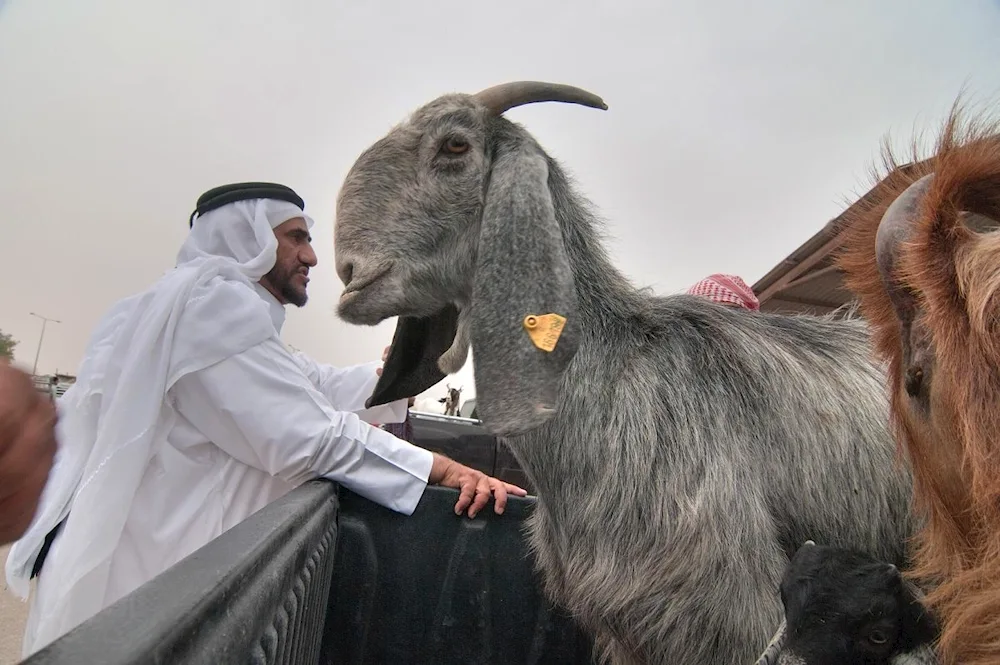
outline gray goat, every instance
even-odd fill
[[[515,82],[473,95],[449,94],[432,101],[363,152],[351,169],[338,196],[335,234],[336,268],[345,286],[337,311],[348,322],[368,326],[399,315],[389,357],[369,405],[418,394],[460,368],[472,347],[479,417],[509,445],[538,491],[539,501],[527,528],[549,598],[570,610],[593,635],[600,655],[615,664],[748,665],[762,651],[783,615],[777,589],[788,560],[809,536],[902,564],[911,530],[909,470],[895,464],[883,370],[871,360],[864,323],[736,311],[690,295],[656,297],[632,286],[610,262],[601,244],[596,216],[563,171],[526,130],[501,115],[514,105],[556,100],[607,109],[599,98],[575,87],[538,82]]]

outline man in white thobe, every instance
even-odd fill
[[[190,233],[178,256],[177,265],[146,291],[115,304],[93,334],[75,383],[59,403],[58,455],[34,523],[11,551],[6,574],[12,590],[24,597],[47,535],[52,540],[34,590],[22,651],[26,658],[306,480],[327,477],[392,510],[411,515],[428,483],[461,489],[455,513],[474,515],[494,496],[496,512],[502,512],[508,492],[523,496],[525,491],[391,436],[369,422],[399,422],[405,415],[407,400],[369,409],[363,407],[377,380],[378,361],[339,370],[287,349],[279,339],[287,304],[305,305],[309,268],[317,264],[303,202],[290,188],[267,183],[241,183],[211,190],[200,198]]]

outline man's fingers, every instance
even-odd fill
[[[494,512],[499,515],[503,513],[506,507],[507,501],[507,491],[505,486],[506,484],[494,478],[490,478],[490,484],[493,492],[495,503]]]
[[[469,517],[473,518],[487,503],[491,494],[491,490],[488,476],[483,475],[479,477],[475,487],[475,498],[469,512]]]
[[[458,488],[460,492],[459,498],[455,505],[455,514],[460,515],[467,511],[470,518],[475,517],[487,504],[491,496],[495,497],[495,514],[504,514],[510,495],[522,497],[527,496],[527,491],[515,485],[500,480],[454,462],[451,468],[443,473],[436,482],[442,486]]]
[[[506,491],[507,492],[513,495],[522,497],[527,496],[528,492],[524,489],[518,486],[505,482],[501,481]]]
[[[7,366],[0,368],[0,456],[8,445],[19,438],[25,421],[31,417],[31,412],[37,409],[44,402],[24,373],[12,367]]]
[[[475,492],[475,485],[470,481],[462,481],[459,499],[455,507],[455,511],[457,515],[461,515],[472,502]]]
[[[15,541],[22,537],[30,525],[34,517],[37,507],[37,501],[11,501],[0,503],[0,544],[7,544]]]
[[[13,538],[19,538],[30,524],[38,508],[38,504],[50,473],[51,463],[47,460],[40,459],[35,462],[19,480],[15,492],[0,499],[0,529],[8,539],[13,532]],[[1,538],[0,542],[9,542]]]
[[[50,467],[56,450],[54,437],[55,409],[50,403],[40,400],[32,411],[23,418],[20,429],[15,432],[8,448],[0,452],[0,475],[6,480],[0,484],[0,499],[19,493],[32,481],[32,471],[39,466],[46,469]]]
[[[54,418],[44,408],[38,409],[28,417],[20,436],[13,442],[6,454],[0,456],[0,544],[11,542],[21,537],[35,516],[41,496],[49,476],[55,451],[55,441],[52,429]]]
[[[384,363],[386,362],[389,354],[390,347],[388,346],[384,348],[381,358],[381,362]],[[382,367],[378,367],[376,370],[376,375],[381,376],[383,372]]]
[[[56,411],[52,403],[36,391],[29,375],[5,363],[0,365],[0,544],[4,544],[20,537],[33,518],[48,477],[56,451],[55,435]]]

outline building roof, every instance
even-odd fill
[[[842,271],[834,265],[835,254],[843,247],[843,224],[846,213],[867,201],[874,193],[876,185],[804,243],[756,282],[752,288],[759,301],[762,311],[790,313],[827,314],[853,301],[855,296],[844,287]],[[910,162],[899,167],[899,171],[906,171],[917,165]]]
[[[754,284],[752,288],[760,303],[762,311],[825,314],[853,301],[854,297],[843,285],[842,272],[833,265],[834,256],[842,246],[843,218],[846,213],[865,202],[873,195],[878,184],[862,196],[843,213],[829,222],[820,230]],[[907,172],[930,161],[925,159],[900,165],[895,172]],[[1000,143],[1000,134],[994,134],[980,140]]]
[[[752,288],[760,303],[761,311],[820,314],[831,312],[852,300],[852,295],[843,287],[841,272],[833,263],[833,255],[841,246],[838,217],[831,221],[756,282]]]

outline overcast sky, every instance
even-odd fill
[[[867,184],[866,172],[886,132],[905,142],[916,128],[934,130],[963,86],[976,102],[1000,98],[1000,3],[995,0],[790,0],[526,1],[158,0],[0,0],[0,329],[20,339],[15,360],[31,368],[41,324],[29,311],[63,321],[48,326],[38,372],[75,372],[93,325],[113,302],[147,286],[172,265],[197,195],[214,186],[243,179],[285,182],[305,197],[320,263],[313,273],[308,307],[290,311],[283,338],[321,361],[344,365],[374,359],[391,339],[394,319],[372,329],[349,326],[334,315],[341,285],[333,269],[332,223],[336,192],[356,155],[416,107],[444,92],[469,91],[512,79],[552,80],[587,87],[607,100],[609,112],[557,104],[534,105],[509,112],[574,173],[583,192],[604,211],[612,256],[635,283],[665,293],[680,291],[710,272],[735,272],[752,284],[834,216]],[[473,394],[470,366],[450,381]]]

